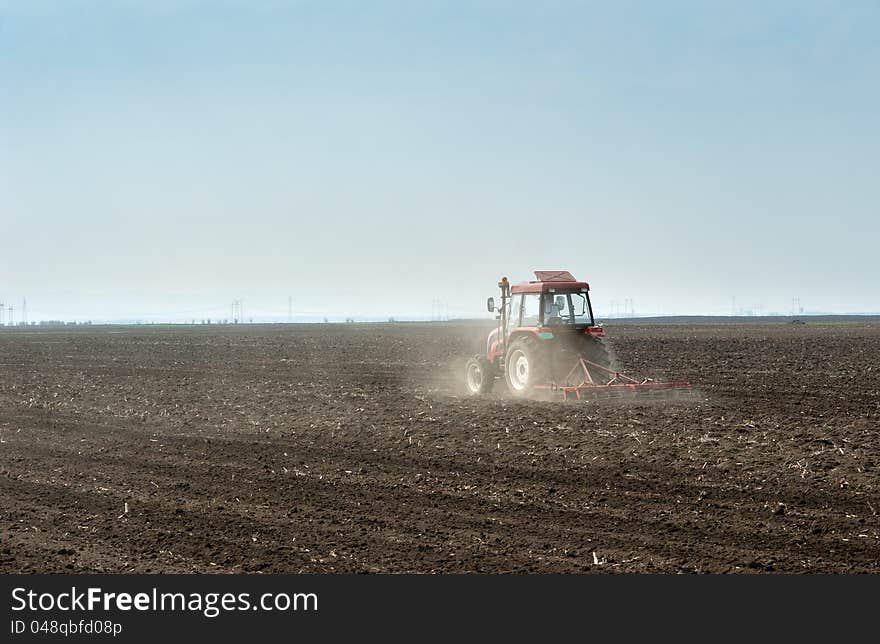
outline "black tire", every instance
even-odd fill
[[[604,338],[596,337],[585,337],[581,351],[583,357],[588,361],[602,366],[612,371],[616,370],[614,366],[609,349],[605,342]],[[607,371],[588,364],[587,366],[595,383],[605,383],[611,379],[614,375]]]
[[[495,367],[488,359],[482,356],[479,356],[469,359],[465,368],[465,384],[467,392],[471,395],[476,395],[490,393],[494,386],[496,372]]]
[[[547,384],[546,379],[547,362],[539,347],[538,340],[530,337],[522,337],[511,343],[505,356],[504,375],[509,390],[512,395],[519,397],[526,397],[534,394],[537,386]]]

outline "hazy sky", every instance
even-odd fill
[[[605,316],[612,300],[634,299],[637,312],[730,313],[734,296],[738,307],[788,312],[796,295],[808,311],[880,311],[880,272],[876,251],[880,230],[880,2],[842,2],[353,2],[0,0],[0,298],[19,307],[26,295],[30,318],[227,317],[232,299],[244,299],[247,316],[286,315],[289,295],[296,314],[430,316],[433,299],[444,300],[451,314],[480,315],[501,274],[528,280],[533,269],[566,269],[591,282],[596,312]]]

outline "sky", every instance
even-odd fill
[[[232,300],[243,300],[246,318],[287,319],[289,297],[295,317],[375,317],[486,316],[485,303],[503,274],[515,281],[531,279],[533,270],[563,269],[590,283],[596,314],[729,314],[735,310],[790,313],[794,297],[806,311],[880,312],[880,198],[880,4],[875,1],[457,2],[0,0],[0,300],[14,305],[17,320],[26,297],[28,319],[180,320],[229,317]]]

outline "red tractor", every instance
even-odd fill
[[[524,397],[544,391],[560,392],[565,399],[571,394],[578,398],[586,394],[618,395],[632,393],[655,393],[663,389],[691,387],[687,382],[662,383],[649,379],[637,380],[616,372],[604,342],[605,330],[596,324],[590,300],[588,283],[577,281],[568,271],[535,271],[536,280],[512,285],[503,277],[499,283],[501,298],[498,314],[499,325],[488,336],[485,354],[478,355],[468,361],[465,374],[467,389],[473,395],[492,391],[496,377],[504,377],[511,395]],[[494,298],[488,298],[488,311],[496,311]]]

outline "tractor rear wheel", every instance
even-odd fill
[[[533,394],[537,386],[544,384],[544,376],[546,364],[541,355],[538,347],[537,340],[528,337],[524,337],[512,342],[506,354],[504,372],[509,391],[513,396],[524,397]]]
[[[469,359],[465,368],[465,382],[469,394],[474,395],[490,393],[494,385],[495,375],[495,367],[492,362],[486,358],[481,356]]]
[[[581,352],[583,358],[589,362],[594,363],[613,371],[615,370],[610,352],[603,338],[595,337],[588,337],[584,339]],[[593,380],[597,383],[604,383],[609,381],[613,375],[602,369],[596,368],[593,364],[587,365]]]

